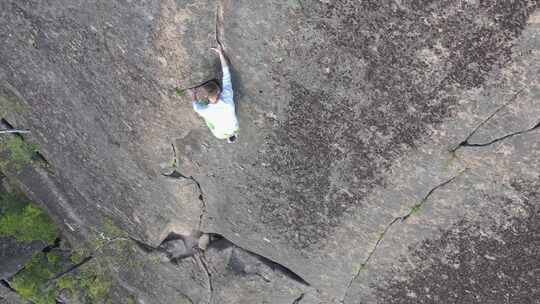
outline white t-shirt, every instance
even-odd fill
[[[193,109],[205,120],[207,125],[216,138],[225,139],[237,133],[239,129],[239,126],[236,114],[230,73],[227,65],[223,63],[222,67],[223,71],[222,90],[218,102],[214,104],[210,103],[205,103],[197,101],[193,101]]]

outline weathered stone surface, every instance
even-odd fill
[[[299,291],[286,291],[292,280],[249,258],[236,260],[235,249],[209,250],[208,260],[218,268],[233,262],[233,270],[220,269],[216,275],[215,296],[219,303],[263,302],[340,303],[375,302],[381,286],[399,286],[390,279],[391,270],[407,254],[409,245],[440,239],[442,231],[454,228],[466,230],[459,222],[475,223],[485,213],[484,227],[505,221],[499,213],[506,208],[499,199],[484,198],[483,193],[493,193],[519,203],[511,181],[534,181],[538,172],[536,151],[538,114],[538,28],[535,1],[248,1],[76,1],[7,1],[0,2],[0,73],[2,104],[11,108],[0,112],[12,125],[33,130],[24,140],[36,143],[55,172],[31,168],[9,173],[19,179],[26,191],[46,205],[72,240],[86,240],[101,232],[106,218],[110,218],[132,237],[155,247],[171,232],[182,234],[195,229],[222,235],[237,246],[285,266],[312,286],[298,285]],[[189,87],[213,76],[209,47],[213,45],[216,11],[220,19],[218,31],[232,62],[241,131],[238,144],[230,145],[212,138],[185,98],[173,97],[173,87]],[[107,259],[117,280],[142,303],[173,303],[176,297],[206,304],[205,269],[189,258],[175,266],[160,260],[137,267]],[[179,173],[194,179],[174,180],[160,175],[163,164],[171,161],[176,153]],[[262,288],[267,271],[276,277],[270,290]],[[134,261],[144,261],[154,254],[137,249]],[[399,293],[388,293],[389,301],[405,301]]]
[[[46,242],[42,241],[23,242],[19,241],[12,237],[0,237],[0,279],[8,279],[22,269],[27,262],[31,259],[34,253],[39,252],[45,247],[47,246]]]
[[[5,286],[1,284],[0,285],[0,304],[21,304],[25,303],[18,295],[9,289]]]
[[[208,208],[207,229],[222,234],[235,243],[284,264],[319,289],[327,302],[340,301],[345,295],[349,282],[369,255],[372,247],[388,223],[398,215],[411,208],[432,188],[468,167],[460,162],[452,162],[451,147],[466,138],[479,122],[524,87],[518,103],[537,102],[531,95],[538,90],[534,72],[537,55],[534,44],[522,47],[525,52],[511,49],[526,24],[535,3],[520,2],[511,4],[479,2],[459,3],[452,1],[415,2],[401,5],[387,2],[371,2],[339,1],[329,4],[311,1],[290,7],[274,2],[224,1],[225,42],[238,75],[242,140],[234,147],[216,144],[213,140],[200,139],[203,154],[194,148],[187,152],[186,166],[202,186]],[[497,89],[500,80],[487,81],[493,73],[503,74],[520,68],[520,62],[531,65],[527,84],[521,76],[507,76],[506,87]],[[474,94],[498,94],[498,98],[475,100],[467,97]],[[286,25],[273,26],[273,18],[286,15]],[[533,122],[536,116],[520,107],[520,113]],[[249,24],[251,19],[264,20],[239,30],[237,24]],[[193,136],[177,143],[196,146]],[[189,160],[200,165],[195,172]],[[267,11],[280,12],[266,16]],[[266,37],[262,43],[256,37]]]
[[[114,218],[135,236],[156,245],[166,236],[171,219],[182,229],[190,229],[191,218],[173,194],[177,190],[168,186],[159,173],[159,163],[172,161],[171,140],[190,125],[189,105],[173,97],[174,88],[194,85],[208,78],[212,72],[209,47],[213,45],[208,38],[214,35],[214,17],[215,7],[208,2],[170,2],[123,1],[103,3],[99,1],[60,1],[52,5],[36,1],[3,1],[1,14],[3,46],[1,52],[2,86],[18,99],[17,103],[30,110],[23,113],[12,111],[4,117],[15,126],[22,126],[33,131],[28,140],[39,143],[41,153],[56,170],[53,180],[63,188],[62,193],[71,204],[72,214],[58,209],[65,221],[84,226],[97,226],[101,217],[106,215]],[[90,217],[81,217],[81,214],[95,214]]]
[[[288,270],[270,261],[255,255],[235,246],[224,240],[214,242],[205,255],[211,270],[211,276],[213,287],[213,297],[214,303],[236,303],[240,304],[247,303],[263,303],[288,304],[292,303],[303,295],[309,288],[298,278]]]
[[[419,209],[411,208],[412,215],[404,221],[391,222],[392,218],[388,219],[382,241],[371,246],[374,253],[351,284],[345,303],[436,303],[443,300],[452,303],[497,303],[506,299],[511,302],[537,303],[537,275],[520,269],[526,265],[538,265],[537,255],[539,239],[535,222],[539,204],[535,190],[540,171],[540,155],[537,151],[539,133],[537,129],[532,129],[539,121],[538,115],[531,109],[537,108],[540,79],[536,73],[539,53],[538,27],[531,23],[513,49],[512,64],[491,74],[484,88],[468,91],[463,98],[464,105],[469,100],[478,100],[476,107],[484,107],[491,102],[496,102],[465,138],[466,142],[446,160],[447,167],[460,166],[466,170],[450,183],[434,191]],[[393,218],[405,215],[406,210]],[[530,102],[534,104],[532,108],[526,105]],[[439,163],[446,162],[442,156]],[[439,278],[434,282],[433,275]]]
[[[414,261],[409,265],[414,267],[402,273],[397,272],[386,278],[386,284],[377,288],[377,297],[380,303],[438,303],[443,301],[447,303],[539,303],[540,299],[540,268],[540,228],[538,218],[539,211],[538,180],[532,182],[514,181],[512,186],[518,197],[490,196],[489,200],[501,200],[506,210],[502,221],[484,222],[472,222],[462,221],[449,230],[443,232],[440,239],[425,242],[412,253],[413,257],[408,259]],[[522,202],[516,201],[517,197]]]

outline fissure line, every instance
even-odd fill
[[[388,224],[387,224],[382,232],[379,236],[375,244],[364,261],[360,266],[360,267],[349,282],[346,289],[342,299],[340,302],[344,303],[349,290],[354,282],[360,275],[376,252],[379,246],[382,242],[385,236],[388,232],[392,226],[398,222],[403,222],[407,220],[410,216],[414,214],[421,209],[434,192],[452,182],[468,170],[465,169],[449,179],[442,182],[434,187],[422,198],[418,204],[416,204],[404,215],[396,217]]]
[[[474,129],[465,139],[449,151],[452,153],[454,153],[462,147],[472,146],[469,142],[470,138],[483,126],[488,122],[496,115],[501,111],[507,107],[507,106],[516,101],[519,96],[524,90],[525,89],[521,89],[515,93],[510,100],[509,100],[498,108],[480,123]],[[504,139],[504,138],[500,139],[495,141],[498,141]],[[490,142],[489,144],[485,144],[487,145],[491,144]]]

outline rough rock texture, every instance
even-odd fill
[[[48,245],[43,241],[21,242],[12,237],[0,237],[0,279],[8,279],[19,271],[30,260],[34,253],[39,252]]]
[[[538,180],[539,58],[537,1],[444,1],[318,1],[312,0],[272,1],[196,1],[170,0],[60,1],[8,0],[0,2],[0,114],[11,126],[33,130],[24,140],[39,145],[39,151],[52,170],[32,166],[8,172],[32,198],[45,204],[73,243],[88,241],[102,233],[108,218],[138,241],[131,258],[140,268],[108,257],[102,259],[122,288],[115,297],[132,293],[139,303],[209,302],[208,293],[216,303],[405,303],[415,296],[427,303],[436,297],[483,303],[496,299],[488,286],[474,286],[468,293],[458,280],[492,281],[497,291],[516,299],[534,301],[536,275],[499,268],[502,277],[483,278],[452,271],[449,259],[464,261],[462,268],[481,273],[496,266],[482,262],[482,256],[504,259],[486,251],[491,246],[524,269],[523,263],[536,264],[538,235],[532,217],[539,203],[530,197]],[[241,131],[238,144],[230,145],[212,138],[184,96],[174,96],[174,87],[187,88],[214,77],[213,43],[216,19],[218,33],[232,62]],[[169,233],[189,234],[193,229],[218,234],[235,244],[221,250],[211,246],[204,259],[186,258],[176,265],[161,260],[155,249]],[[517,247],[529,252],[520,261],[506,245],[493,243],[522,228],[528,230]],[[280,264],[296,275],[272,272],[257,257]],[[441,271],[455,282],[439,288],[430,276]],[[179,179],[161,176],[162,169],[175,160]],[[525,279],[523,285],[505,285],[505,276]],[[470,253],[458,244],[482,248]],[[409,267],[421,267],[415,277]]]
[[[21,304],[25,303],[16,293],[12,291],[4,285],[0,284],[0,304]]]

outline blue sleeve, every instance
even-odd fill
[[[194,111],[200,114],[201,114],[207,107],[208,106],[202,103],[197,101],[193,101],[192,103]]]
[[[232,84],[230,71],[228,66],[226,62],[222,62],[222,72],[223,76],[222,81],[222,86],[221,99],[226,103],[232,104],[234,105]]]

